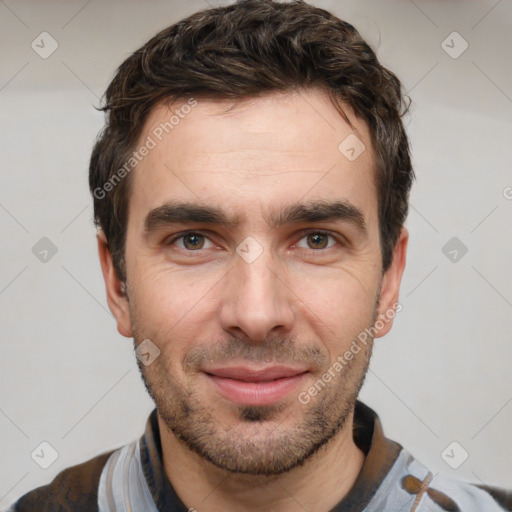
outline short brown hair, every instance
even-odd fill
[[[235,4],[201,11],[161,31],[122,63],[105,94],[106,125],[96,141],[90,161],[89,184],[93,195],[95,224],[105,233],[118,277],[124,281],[126,277],[124,255],[131,177],[113,181],[131,156],[152,107],[162,101],[174,101],[191,97],[241,100],[277,91],[290,91],[300,88],[319,87],[328,92],[335,103],[348,105],[368,123],[376,156],[375,168],[383,271],[387,270],[392,260],[393,250],[408,212],[408,197],[414,175],[412,168],[408,141],[401,119],[408,109],[397,77],[380,64],[374,52],[353,26],[328,12],[299,0],[281,4],[272,0],[241,0]]]

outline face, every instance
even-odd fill
[[[323,92],[311,90],[290,94],[277,93],[237,103],[209,100],[154,108],[144,128],[139,146],[151,140],[155,143],[133,171],[125,252],[128,296],[121,295],[107,248],[100,243],[100,254],[111,307],[120,332],[161,352],[149,365],[138,362],[147,388],[156,403],[160,419],[184,445],[216,465],[233,472],[265,475],[278,474],[300,465],[343,429],[350,417],[370,359],[372,340],[352,343],[396,302],[405,259],[406,231],[401,235],[390,270],[382,273],[373,154],[367,125],[347,107],[352,129],[343,119]],[[366,148],[357,158],[338,148],[348,135],[356,136]],[[182,114],[172,127],[162,128],[176,110]],[[384,335],[392,325],[388,321],[376,335]],[[351,349],[354,357],[343,357]]]

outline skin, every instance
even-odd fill
[[[375,159],[366,122],[344,107],[353,127],[348,126],[323,91],[313,89],[291,93],[276,93],[240,102],[202,100],[134,169],[126,241],[127,295],[123,294],[103,232],[98,233],[98,247],[110,307],[121,335],[134,338],[136,345],[148,338],[160,349],[160,355],[147,367],[138,362],[146,385],[157,406],[165,472],[181,500],[198,511],[328,511],[346,495],[364,464],[364,455],[352,439],[353,408],[369,362],[372,342],[367,344],[307,405],[298,400],[299,393],[311,387],[349,347],[356,336],[390,311],[398,301],[400,282],[405,267],[408,232],[403,227],[388,271],[382,271],[374,170]],[[306,367],[309,372],[300,386],[275,404],[256,407],[236,404],[220,395],[202,369],[209,364],[244,364],[258,369],[275,363]],[[271,214],[291,203],[345,201],[358,208],[364,217],[366,233],[348,220],[308,221],[277,226],[269,221]],[[147,233],[144,223],[149,212],[167,202],[192,202],[219,208],[229,217],[240,216],[236,227],[198,223],[164,224]],[[141,143],[173,113],[162,103],[152,110],[140,137]],[[337,148],[353,132],[367,147],[355,161],[349,161]],[[248,236],[256,240],[263,252],[249,264],[235,250]],[[393,322],[389,318],[375,337],[386,335]],[[194,231],[197,237],[176,238],[185,231]],[[315,230],[327,231],[330,236],[314,235]],[[312,236],[301,232],[310,228]]]

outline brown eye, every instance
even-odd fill
[[[197,251],[201,249],[206,249],[210,247],[213,247],[213,243],[204,235],[196,232],[188,232],[175,237],[169,244],[174,245],[183,250],[190,251]]]
[[[201,249],[204,245],[204,238],[202,235],[198,234],[190,234],[183,236],[183,244],[186,249],[192,250]]]
[[[307,249],[321,252],[320,251],[324,249],[329,249],[337,244],[340,245],[340,240],[336,236],[324,231],[302,231],[302,237],[297,244],[297,248],[298,247],[302,249]]]
[[[307,236],[308,246],[313,249],[323,249],[327,247],[328,241],[328,235],[320,233],[313,233]]]

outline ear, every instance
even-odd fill
[[[132,337],[129,303],[127,295],[122,290],[122,283],[115,270],[112,258],[104,232],[100,229],[97,235],[99,257],[106,289],[108,305],[117,322],[117,328],[119,333],[123,336],[130,338]]]
[[[391,265],[382,277],[380,291],[380,298],[378,310],[378,316],[374,326],[376,330],[375,337],[381,337],[388,333],[392,326],[394,316],[403,308],[399,302],[399,293],[400,285],[406,262],[406,254],[409,235],[407,228],[402,228],[393,252],[393,259]]]

